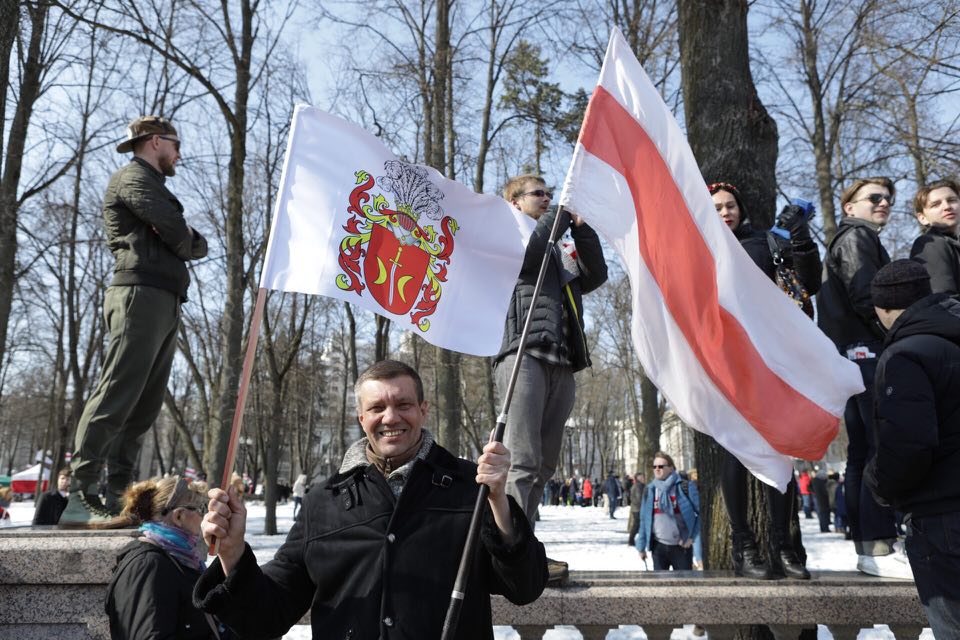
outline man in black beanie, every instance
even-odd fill
[[[956,544],[960,531],[960,302],[943,293],[931,294],[930,278],[922,265],[911,260],[896,260],[878,271],[870,287],[878,318],[887,330],[883,353],[879,359],[875,382],[876,454],[865,469],[865,482],[879,501],[903,513],[907,529],[906,550],[919,594],[935,638],[957,638],[960,627],[960,547]]]

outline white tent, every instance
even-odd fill
[[[40,469],[39,463],[30,467],[11,476],[11,488],[14,493],[32,494],[35,492],[37,479]],[[43,471],[43,482],[41,491],[46,491],[49,481],[50,472],[49,467],[45,467]]]

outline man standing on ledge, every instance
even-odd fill
[[[244,539],[246,511],[234,490],[213,489],[201,530],[210,547],[219,538],[219,554],[194,587],[194,604],[246,637],[271,638],[283,636],[309,609],[314,638],[395,638],[431,640],[439,638],[480,484],[488,485],[490,492],[481,517],[481,524],[456,634],[457,640],[493,640],[490,594],[499,593],[515,604],[531,603],[542,593],[547,577],[544,547],[534,536],[519,505],[504,492],[511,455],[502,443],[487,443],[476,464],[457,458],[438,444],[424,427],[428,408],[419,374],[405,363],[386,360],[374,364],[360,375],[355,385],[358,420],[366,436],[348,448],[337,474],[307,493],[300,514],[274,559],[261,567]]]
[[[110,337],[98,385],[87,402],[78,425],[72,467],[73,475],[68,503],[59,523],[63,527],[87,527],[110,526],[121,508],[120,497],[131,480],[142,437],[160,412],[175,350],[180,321],[180,305],[185,301],[189,280],[186,261],[207,256],[207,241],[184,221],[182,204],[165,186],[165,178],[174,176],[182,145],[175,128],[166,118],[145,115],[130,123],[127,138],[117,148],[118,153],[134,152],[133,160],[112,175],[104,198],[103,213],[108,245],[115,259],[114,276],[104,298],[104,313]],[[101,502],[97,488],[102,465],[108,468],[106,502]]]
[[[565,424],[574,405],[575,389],[574,373],[591,365],[584,327],[582,294],[592,292],[607,280],[607,269],[597,234],[578,217],[563,211],[558,237],[569,229],[574,243],[558,242],[552,251],[544,283],[535,307],[529,336],[508,414],[504,442],[512,455],[512,466],[508,475],[507,492],[520,503],[533,529],[546,482],[553,477],[559,458]],[[557,210],[550,207],[552,196],[541,176],[522,175],[507,181],[503,197],[523,213],[538,222],[528,242],[523,263],[508,311],[502,347],[496,359],[496,381],[500,397],[504,397],[516,357],[521,334]],[[550,562],[551,580],[566,576],[566,563]]]
[[[873,391],[874,377],[884,335],[872,302],[870,284],[877,272],[891,261],[878,235],[887,222],[894,203],[895,189],[892,181],[885,177],[856,179],[840,197],[843,215],[836,234],[829,244],[824,262],[823,282],[817,298],[818,325],[833,342],[841,353],[859,366],[866,391],[849,399],[845,407],[844,420],[849,439],[845,481],[845,493],[852,538],[858,558],[857,568],[861,572],[882,577],[911,578],[910,570],[902,554],[894,553],[897,532],[893,509],[879,505],[863,482],[863,470],[875,453]]]

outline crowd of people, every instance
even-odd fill
[[[60,473],[57,487],[38,501],[36,522],[72,527],[138,526],[141,535],[120,553],[106,604],[113,637],[226,638],[233,634],[280,637],[309,610],[315,637],[438,637],[480,485],[488,488],[469,583],[452,597],[462,605],[458,638],[491,638],[490,593],[522,605],[537,598],[548,583],[567,576],[566,564],[548,559],[535,533],[540,504],[605,506],[613,519],[618,506],[629,507],[629,541],[655,570],[687,570],[702,566],[699,481],[719,487],[731,526],[732,570],[743,577],[810,579],[789,526],[798,509],[846,533],[854,544],[860,571],[880,576],[913,577],[938,640],[953,637],[960,624],[960,481],[960,242],[957,238],[960,184],[944,179],[919,188],[912,205],[923,232],[912,245],[911,259],[891,261],[879,238],[895,200],[895,184],[888,178],[857,179],[839,196],[843,216],[822,260],[809,228],[813,206],[797,200],[783,208],[771,230],[755,229],[738,187],[722,180],[708,185],[717,213],[750,258],[860,369],[866,390],[848,401],[844,416],[849,442],[844,474],[825,469],[804,472],[783,491],[765,489],[770,546],[761,551],[747,517],[747,471],[733,453],[725,453],[718,478],[680,474],[668,452],[655,453],[649,483],[645,475],[555,479],[564,432],[576,395],[575,373],[591,365],[582,298],[606,282],[607,267],[598,235],[575,213],[551,206],[552,194],[541,176],[523,175],[508,180],[502,197],[536,222],[508,309],[502,346],[494,361],[495,384],[503,396],[520,359],[503,443],[487,443],[475,463],[459,459],[439,445],[425,426],[428,409],[419,372],[399,361],[378,361],[360,375],[353,391],[364,437],[349,447],[336,473],[310,492],[305,474],[283,492],[293,496],[296,521],[274,560],[260,567],[245,540],[246,512],[242,498],[249,488],[238,475],[236,485],[210,490],[177,476],[131,483],[141,441],[162,405],[189,283],[187,262],[206,256],[207,240],[184,220],[184,207],[165,185],[180,159],[181,139],[169,119],[149,115],[133,121],[117,151],[134,157],[111,177],[103,204],[107,241],[117,263],[104,303],[109,339],[101,377],[80,417],[71,468]],[[533,296],[544,255],[548,263],[539,297]],[[218,551],[208,567],[201,539]],[[550,237],[555,220],[565,240]],[[520,344],[529,313],[529,341]],[[906,529],[906,555],[897,536]]]

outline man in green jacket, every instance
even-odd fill
[[[142,437],[155,420],[161,408],[175,350],[180,321],[180,304],[185,301],[190,278],[185,262],[207,255],[207,241],[184,221],[182,204],[165,186],[165,178],[174,176],[176,163],[180,160],[180,140],[176,130],[166,118],[145,115],[129,124],[127,138],[117,148],[118,153],[134,152],[133,160],[112,175],[104,198],[103,213],[108,245],[115,259],[114,276],[104,298],[104,314],[110,336],[99,383],[87,402],[78,425],[72,467],[73,475],[68,504],[59,522],[62,527],[109,527],[120,510],[120,497],[131,480]],[[98,488],[102,465],[107,464],[106,501],[101,501]]]

